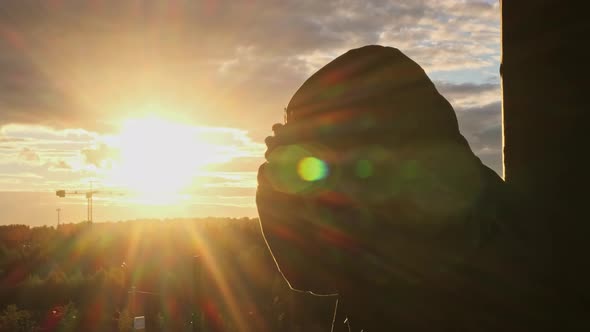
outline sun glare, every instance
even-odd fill
[[[118,150],[120,155],[112,170],[110,178],[112,182],[125,187],[136,195],[151,202],[163,203],[177,200],[183,190],[189,187],[195,174],[200,168],[217,160],[216,146],[207,143],[196,127],[155,117],[132,119],[124,122],[119,135],[115,137],[112,142]]]

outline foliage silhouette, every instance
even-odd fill
[[[257,219],[207,218],[206,219],[148,220],[96,223],[91,227],[81,224],[64,224],[57,229],[50,227],[31,227],[19,225],[0,226],[0,309],[13,304],[30,315],[30,320],[38,325],[41,331],[89,331],[122,330],[130,324],[131,296],[128,292],[133,284],[142,292],[150,292],[158,295],[137,294],[135,305],[136,314],[146,315],[146,323],[151,331],[181,331],[189,328],[193,305],[192,290],[196,283],[191,267],[193,255],[205,251],[209,260],[204,275],[217,277],[206,278],[206,294],[218,323],[217,328],[224,331],[309,331],[329,329],[333,298],[319,299],[301,294],[292,294],[276,270],[262,238]],[[232,313],[229,298],[237,311]],[[76,311],[75,315],[67,314]]]

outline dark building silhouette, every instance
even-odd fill
[[[534,250],[538,277],[554,292],[552,305],[546,311],[554,318],[555,330],[590,330],[590,323],[586,317],[590,307],[590,288],[587,283],[590,277],[590,261],[585,257],[589,250],[590,226],[587,209],[588,187],[590,183],[587,176],[588,124],[585,115],[590,109],[588,93],[589,53],[586,42],[590,33],[590,21],[586,4],[580,1],[531,0],[527,1],[502,1],[502,67],[505,177],[519,210],[511,222],[523,225],[528,244]]]

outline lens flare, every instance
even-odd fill
[[[373,167],[371,162],[370,161],[365,159],[357,160],[355,172],[356,170],[356,175],[361,178],[367,178],[372,175],[373,171]]]
[[[325,162],[317,158],[313,157],[306,157],[301,160],[298,164],[297,170],[298,174],[303,180],[311,182],[316,181],[323,179],[327,176],[328,172],[328,168]]]

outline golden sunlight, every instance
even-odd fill
[[[167,203],[177,200],[183,190],[189,187],[196,172],[205,165],[220,161],[216,151],[219,147],[207,143],[197,127],[156,117],[149,117],[137,119],[131,119],[124,122],[121,128],[120,134],[114,137],[111,142],[120,154],[110,173],[109,182],[115,183],[126,188],[147,201],[157,203]]]

